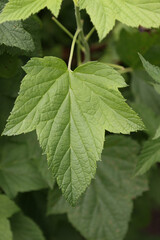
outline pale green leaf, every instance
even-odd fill
[[[106,35],[114,27],[115,23],[116,19],[117,20],[129,26],[133,27],[137,27],[140,25],[144,27],[149,28],[153,27],[158,28],[160,24],[160,1],[158,0],[118,0],[114,1],[106,0],[79,0],[79,4],[81,8],[85,8],[90,16],[92,21],[96,28],[100,39],[103,39]]]
[[[125,100],[118,89],[126,86],[124,80],[120,74],[105,64],[96,62],[90,62],[77,68],[74,72],[68,70],[66,64],[60,59],[52,57],[46,57],[42,59],[36,58],[31,59],[24,68],[27,74],[23,80],[20,91],[13,110],[7,124],[4,134],[9,135],[14,135],[29,132],[36,129],[39,140],[44,152],[47,154],[49,165],[54,175],[66,198],[71,203],[75,203],[81,194],[90,183],[95,174],[96,168],[96,161],[99,160],[103,148],[104,134],[105,129],[111,132],[128,134],[132,131],[142,130],[144,127],[142,122],[132,109],[125,103]]]
[[[135,175],[141,175],[148,171],[155,163],[160,162],[160,138],[154,140],[150,140],[146,142],[145,142],[144,146],[138,160],[135,173],[137,174]]]
[[[13,239],[12,232],[10,226],[9,220],[5,218],[1,218],[0,216],[0,240],[11,240]]]
[[[56,16],[58,15],[59,11],[61,6],[62,0],[25,0],[21,1],[17,0],[9,0],[9,1],[4,8],[0,16],[0,23],[2,23],[8,21],[20,20],[23,19],[23,20],[27,18],[32,14],[34,14],[38,12],[42,9],[46,7]]]
[[[136,164],[136,160],[139,149],[138,144],[129,137],[119,136],[111,136],[107,137],[102,156],[102,162],[99,162],[96,176],[91,185],[87,190],[77,207],[72,208],[68,205],[63,198],[57,195],[54,191],[49,195],[48,214],[67,213],[69,220],[72,224],[86,239],[97,240],[123,240],[126,233],[132,210],[134,198],[142,194],[143,191],[147,190],[147,182],[145,178],[133,178],[133,170]]]
[[[25,216],[21,213],[17,213],[19,214],[15,214],[11,219],[11,227],[13,234],[13,240],[43,240],[45,239],[42,232],[37,224],[32,220],[28,217]]]

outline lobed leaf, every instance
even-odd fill
[[[9,0],[9,1],[4,8],[0,16],[0,23],[7,22],[5,21],[23,20],[27,18],[32,14],[34,14],[38,12],[42,9],[46,7],[56,16],[58,15],[59,11],[61,6],[62,0],[22,0],[24,1],[16,0]]]
[[[68,70],[66,64],[60,59],[53,57],[46,57],[42,59],[36,58],[31,59],[24,68],[27,74],[22,82],[20,92],[3,134],[10,135],[15,135],[32,131],[36,129],[39,141],[43,150],[47,155],[49,165],[60,187],[66,198],[70,203],[75,204],[80,195],[84,192],[86,188],[95,174],[96,168],[96,163],[100,158],[103,146],[105,129],[111,132],[128,134],[132,131],[142,130],[144,126],[142,122],[136,114],[125,102],[125,100],[118,89],[127,86],[120,74],[105,64],[96,62],[90,62],[77,68],[74,72]]]
[[[160,1],[158,0],[118,0],[114,1],[106,0],[79,0],[79,4],[81,8],[85,8],[90,16],[92,21],[96,28],[97,29],[100,40],[101,40],[111,31],[115,24],[116,20],[117,20],[129,26],[134,27],[139,27],[139,25],[143,26],[144,27],[149,28],[153,27],[158,28],[160,24]]]

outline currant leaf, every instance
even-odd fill
[[[79,4],[82,9],[86,9],[91,18],[91,20],[97,29],[100,40],[101,40],[111,31],[115,24],[116,20],[117,20],[129,26],[134,27],[139,27],[139,25],[143,26],[144,27],[149,28],[153,27],[158,28],[160,24],[160,1],[158,0],[118,0],[114,1],[106,0],[79,0]]]
[[[1,15],[0,16],[0,23],[7,21],[19,20],[28,18],[31,14],[34,14],[38,12],[42,9],[46,7],[56,16],[58,15],[61,6],[62,0],[25,0],[21,1],[17,0],[9,0],[9,1],[4,8]]]
[[[142,122],[135,112],[125,103],[125,100],[118,89],[127,86],[120,74],[105,64],[96,62],[90,62],[79,67],[73,71],[68,70],[64,61],[58,58],[52,57],[46,57],[44,58],[34,58],[30,60],[24,68],[27,74],[22,82],[20,92],[3,134],[8,135],[15,135],[32,131],[36,129],[40,144],[43,150],[47,155],[49,165],[60,187],[66,198],[71,204],[75,204],[80,196],[85,190],[94,176],[96,169],[96,163],[100,158],[103,146],[105,129],[111,132],[128,134],[133,131],[141,130],[145,127]]]

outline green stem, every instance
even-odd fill
[[[81,64],[81,50],[79,45],[77,45],[77,65],[80,66]]]
[[[122,70],[117,71],[121,74],[123,74],[133,72],[133,69],[131,68],[125,68]]]
[[[78,28],[73,38],[72,44],[71,47],[70,55],[68,65],[68,70],[71,70],[71,67],[73,56],[75,46],[78,35],[80,32],[80,31]]]
[[[74,35],[64,26],[63,26],[53,15],[52,20],[67,34],[73,41]],[[80,43],[80,41],[76,40],[76,42],[80,47],[83,52],[85,51],[84,48]]]
[[[77,29],[79,29],[80,33],[80,40],[82,44],[84,47],[85,58],[84,62],[86,62],[90,61],[90,49],[87,41],[84,35],[82,23],[81,18],[79,7],[75,5],[75,13],[77,25]]]
[[[95,31],[95,27],[93,27],[89,33],[88,33],[86,37],[85,37],[87,41],[88,41],[94,32]]]

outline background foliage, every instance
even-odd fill
[[[102,162],[98,162],[98,169],[95,179],[82,197],[77,207],[73,208],[67,204],[62,196],[52,175],[48,170],[46,158],[42,153],[34,133],[13,137],[0,137],[0,240],[52,240],[71,239],[78,240],[82,239],[95,240],[156,240],[160,239],[160,193],[159,189],[160,179],[160,171],[159,162],[160,152],[159,148],[160,144],[159,124],[160,116],[160,97],[157,76],[160,73],[142,59],[145,68],[155,73],[149,76],[143,67],[139,57],[138,52],[151,63],[160,66],[159,56],[160,52],[160,30],[150,30],[140,27],[136,29],[129,28],[118,22],[113,30],[102,42],[98,43],[98,37],[96,31],[90,39],[92,60],[98,60],[104,63],[110,63],[122,66],[118,71],[124,76],[129,87],[121,91],[133,109],[139,113],[146,127],[145,131],[131,134],[130,136],[113,135],[106,131],[106,140],[102,156]],[[21,81],[25,74],[21,67],[32,57],[57,56],[68,62],[71,41],[65,34],[53,21],[51,13],[46,9],[24,21],[5,22],[0,24],[0,80],[1,84],[0,93],[0,131],[2,132],[19,90]],[[73,4],[70,0],[65,0],[58,19],[73,33],[76,27]],[[86,13],[82,10],[82,15],[85,20],[85,33],[89,31],[92,25]],[[146,172],[152,166],[151,170],[144,176],[133,178],[135,174]],[[0,10],[2,10],[6,1],[2,0],[0,4]],[[73,60],[73,67],[76,67],[76,53]],[[103,32],[100,27],[99,36],[103,39]]]

